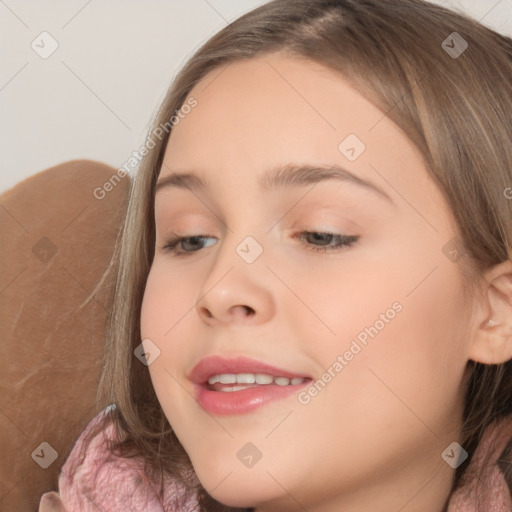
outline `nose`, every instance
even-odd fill
[[[273,317],[275,309],[275,301],[271,287],[273,274],[266,268],[262,257],[250,264],[244,261],[236,252],[236,246],[226,240],[224,245],[219,248],[212,266],[200,288],[196,302],[196,310],[202,321],[211,326],[233,324],[260,324],[268,321]]]

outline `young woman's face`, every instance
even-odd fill
[[[189,455],[202,485],[218,500],[231,506],[255,506],[258,510],[441,511],[450,489],[453,471],[441,454],[459,435],[464,389],[462,382],[468,347],[466,333],[468,313],[463,304],[463,283],[454,248],[453,220],[443,197],[429,177],[419,153],[405,135],[384,114],[338,76],[317,64],[275,54],[218,68],[196,85],[190,94],[197,102],[172,130],[159,180],[189,172],[206,183],[203,189],[182,178],[159,188],[155,196],[156,249],[143,300],[141,331],[144,347],[154,361],[148,366],[156,394],[174,431]],[[356,178],[338,179],[315,173],[314,168],[345,170]],[[227,359],[224,366],[205,363],[200,374],[190,375],[200,361],[213,355]],[[248,358],[278,370],[233,364],[237,357]],[[164,248],[173,237],[193,237],[174,245],[174,251]],[[311,380],[276,381],[266,384],[269,375]],[[206,385],[207,377],[224,374],[222,384]],[[230,374],[247,383],[232,384]],[[267,186],[277,175],[286,179]],[[283,166],[286,174],[274,174]]]

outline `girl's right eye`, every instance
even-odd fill
[[[166,252],[172,253],[177,256],[189,254],[198,251],[177,250],[177,246],[180,245],[183,250],[187,242],[191,242],[192,247],[199,242],[212,237],[199,236],[181,237],[176,236],[171,238],[167,240],[166,244],[163,246],[163,250]],[[199,247],[200,249],[204,247]]]

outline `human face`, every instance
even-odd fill
[[[200,482],[215,499],[232,506],[255,506],[258,510],[361,511],[442,511],[452,483],[453,471],[440,455],[458,437],[464,392],[462,380],[468,352],[463,329],[466,316],[460,267],[445,255],[445,246],[456,234],[449,208],[427,172],[422,157],[405,134],[378,109],[338,75],[315,63],[274,54],[235,63],[209,74],[190,91],[198,105],[172,130],[159,180],[180,173],[191,172],[210,185],[204,189],[162,186],[155,197],[156,249],[142,304],[141,335],[161,350],[149,369],[155,392],[172,427],[190,457]],[[284,389],[277,385],[250,391],[204,391],[210,401],[198,397],[199,386],[188,377],[199,361],[215,354],[229,359],[243,356],[313,380]],[[259,184],[269,170],[289,164],[327,168],[337,166],[373,184],[378,191],[350,180],[327,180],[261,189]],[[339,238],[305,233],[331,233],[355,237],[355,242],[327,252],[314,250],[336,245]],[[199,237],[177,245],[178,254],[163,249],[171,236]]]

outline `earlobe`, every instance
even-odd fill
[[[469,354],[469,359],[485,364],[500,364],[512,359],[512,261],[508,260],[495,266],[485,274],[485,280],[484,299],[481,310],[483,319],[473,333]]]

